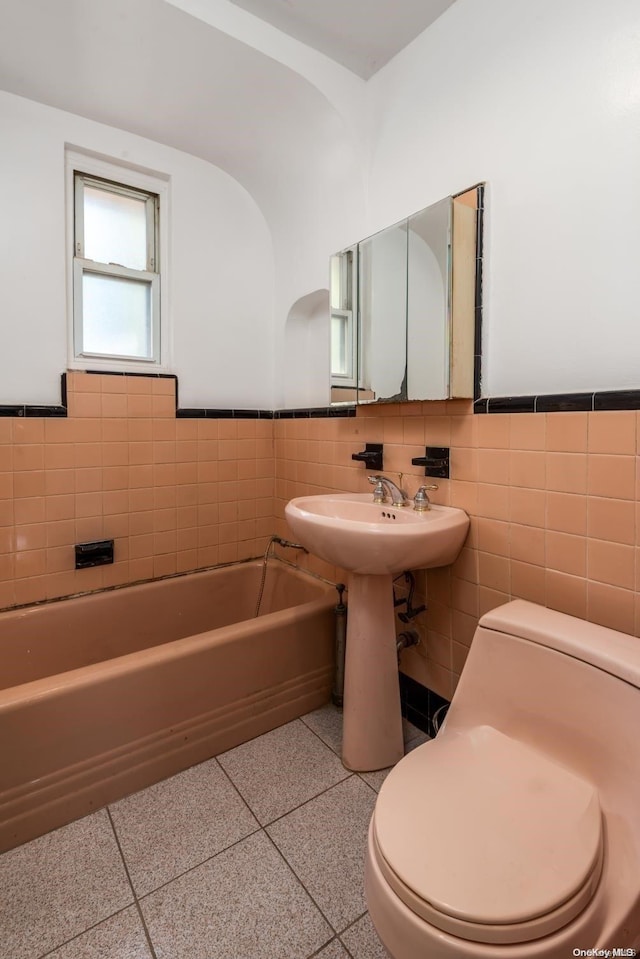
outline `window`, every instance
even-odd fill
[[[83,164],[83,157],[68,157],[68,167],[73,203],[72,227],[73,243],[73,289],[71,366],[118,369],[143,370],[153,366],[164,368],[160,294],[160,193],[147,188],[151,178],[131,173],[131,182],[95,174],[94,169],[110,174],[114,171],[126,176],[128,171],[99,162]]]
[[[354,272],[354,250],[349,249],[331,257],[330,267],[331,271],[330,283],[331,329],[331,383],[335,386],[356,387],[356,314]]]

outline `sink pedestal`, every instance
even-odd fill
[[[370,771],[388,767],[400,760],[404,753],[393,598],[392,575],[367,575],[351,573],[349,583],[349,597],[345,669],[342,761],[347,768],[356,771]]]

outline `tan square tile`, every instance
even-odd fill
[[[387,959],[388,955],[381,942],[370,918],[368,913],[343,933],[341,937],[348,949],[353,959]]]
[[[509,569],[509,561],[506,557],[485,553],[479,551],[478,555],[479,571],[479,583],[481,587],[487,587],[507,593],[509,590],[510,574]]]
[[[133,897],[107,814],[102,811],[53,832],[0,856],[0,880],[3,892],[0,902],[0,939],[5,956],[15,959],[30,959],[48,952],[131,903]]]
[[[635,552],[633,547],[622,544],[590,539],[587,545],[587,553],[588,575],[589,579],[609,584],[626,589],[634,589],[635,583]]]
[[[546,605],[551,608],[585,620],[587,616],[587,580],[554,570],[546,570]]]
[[[520,450],[544,450],[546,437],[546,422],[544,414],[532,413],[512,414],[510,418],[510,448]]]
[[[635,543],[636,503],[628,500],[620,500],[595,497],[590,497],[588,503],[588,535],[594,538],[632,545]]]
[[[333,936],[332,930],[265,834],[260,832],[244,840],[142,900],[141,908],[157,953],[175,959],[228,959],[235,956],[250,959],[307,959]]]
[[[113,821],[137,896],[143,896],[258,829],[258,824],[215,760],[211,759],[111,805]]]
[[[510,528],[510,555],[512,559],[529,564],[541,566],[545,565],[545,530],[535,527],[512,524]]]
[[[510,414],[489,414],[485,415],[477,416],[477,442],[478,448],[497,448],[508,449],[510,436]]]
[[[136,908],[131,907],[106,920],[48,955],[50,959],[103,959],[108,956],[121,957],[128,959],[152,959],[145,932]]]
[[[546,564],[549,569],[554,569],[575,576],[582,577],[586,576],[587,562],[587,541],[585,537],[554,531],[546,531]]]
[[[350,959],[349,955],[338,939],[334,939],[313,958],[316,959]]]
[[[335,755],[298,719],[218,756],[218,760],[259,821],[265,824],[286,813],[349,775]]]
[[[597,411],[590,413],[588,431],[588,450],[593,453],[610,454],[625,454],[636,455],[636,411]]]
[[[620,455],[621,456],[592,454],[589,458],[588,487],[589,494],[596,496],[608,497],[616,499],[635,499],[635,457]]]
[[[512,486],[529,488],[541,490],[545,488],[546,470],[546,458],[544,452],[512,450],[510,454],[510,481]]]
[[[546,449],[554,452],[579,453],[587,451],[588,422],[590,414],[583,412],[567,413],[563,412],[559,413],[555,412],[546,414],[536,414],[546,416]]]
[[[630,590],[599,582],[589,582],[587,597],[587,617],[589,621],[613,629],[630,634],[634,634],[635,618],[635,593]]]
[[[363,913],[366,907],[364,896],[364,864],[368,827],[375,803],[375,793],[356,775],[344,781],[267,827],[267,832],[336,931],[340,932]]]
[[[507,450],[483,449],[479,449],[476,454],[477,460],[477,473],[478,477],[483,483],[507,485],[509,483],[510,455]]]
[[[584,494],[587,490],[587,458],[586,454],[568,453],[548,453],[546,459],[546,486],[548,490],[578,494]]]

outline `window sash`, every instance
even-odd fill
[[[76,171],[74,175],[75,205],[74,214],[75,225],[74,244],[74,256],[84,259],[84,189],[85,185],[111,193],[145,202],[146,224],[146,266],[148,272],[160,272],[158,252],[158,196],[145,191],[138,190],[100,178],[90,176]]]
[[[73,279],[73,345],[74,359],[94,358],[99,361],[108,363],[112,361],[144,366],[160,366],[162,362],[161,337],[160,270],[159,243],[159,196],[153,192],[124,185],[108,179],[73,170],[73,261],[72,265]],[[108,277],[127,279],[148,284],[150,292],[151,357],[116,353],[100,353],[84,350],[83,291],[83,276],[87,273],[101,274]],[[84,258],[84,185],[122,196],[144,201],[146,220],[146,270],[139,270],[113,263],[103,263]]]
[[[113,358],[119,360],[127,360],[138,363],[158,365],[160,356],[160,275],[154,272],[135,270],[110,264],[106,265],[76,257],[73,264],[74,326],[74,351],[76,357]],[[151,296],[151,341],[152,353],[150,357],[112,353],[98,353],[85,351],[83,343],[84,334],[83,311],[83,277],[85,273],[93,273],[118,278],[129,279],[149,284]]]

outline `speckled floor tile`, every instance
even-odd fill
[[[383,769],[370,772],[364,772],[357,774],[376,791],[378,793],[382,785],[387,776],[393,767]]]
[[[301,717],[302,721],[324,742],[337,754],[341,755],[342,741],[342,725],[343,721],[342,710],[329,703]]]
[[[244,840],[142,900],[141,906],[158,959],[297,959],[305,959],[331,939],[333,932],[275,848],[262,831]]]
[[[110,808],[116,830],[137,896],[145,895],[259,828],[257,822],[227,778],[215,758],[189,769],[113,804]]]
[[[370,917],[367,913],[340,936],[342,940],[354,959],[389,959],[388,954],[379,939]]]
[[[48,955],[46,959],[153,959],[138,912],[134,906],[129,908],[107,920],[63,946]]]
[[[338,755],[341,755],[342,737],[343,711],[330,703],[323,706],[301,717],[303,722]],[[424,741],[428,738],[426,734],[407,720],[403,718],[403,735],[405,746],[405,751],[409,751],[409,745]]]
[[[338,932],[345,928],[366,910],[363,885],[365,852],[368,826],[376,798],[373,792],[355,775],[348,779],[266,828],[268,832],[317,904]]]
[[[90,816],[61,828],[0,856],[0,955],[16,959],[35,959],[124,908],[134,900],[106,811],[102,810]]]
[[[410,752],[418,746],[429,740],[429,736],[425,733],[403,719],[403,727],[405,735],[405,754]],[[378,793],[386,777],[393,767],[388,767],[386,769],[360,773],[361,778],[366,782]]]
[[[312,959],[350,959],[348,952],[337,939],[330,943],[319,952],[313,955]]]
[[[263,825],[284,814],[350,775],[330,749],[301,721],[296,720],[218,756],[219,761],[257,818]]]

